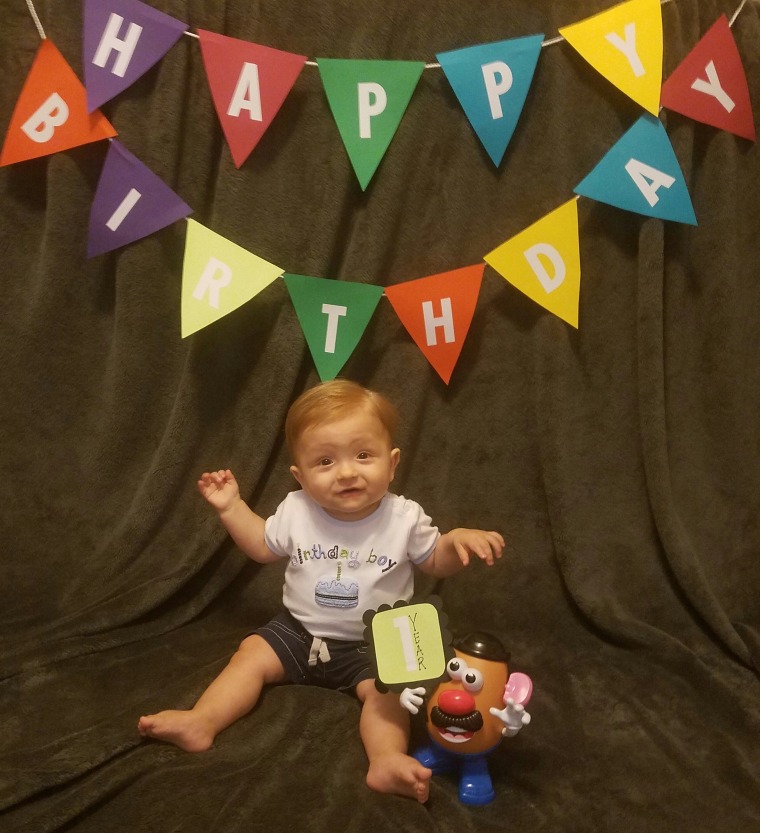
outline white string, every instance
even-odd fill
[[[33,3],[32,0],[26,0],[26,4],[35,24],[41,39],[45,40],[46,36],[43,28]]]
[[[733,24],[746,3],[746,0],[742,0],[741,4],[739,6],[734,13],[729,21],[729,28],[733,26]]]

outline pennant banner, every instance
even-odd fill
[[[644,114],[609,151],[585,179],[574,188],[575,193],[639,214],[693,225],[697,223],[687,186],[666,131],[659,119]]]
[[[486,264],[479,264],[410,281],[385,288],[385,294],[391,303],[397,315],[417,345],[444,382],[448,384],[460,354],[473,317]]]
[[[372,285],[325,279],[285,273],[284,280],[321,380],[326,381],[333,379],[337,376],[356,347],[368,324],[384,291],[382,287]]]
[[[425,64],[421,62],[318,59],[317,63],[329,104],[345,147],[361,186],[365,190],[392,140],[417,85]]]
[[[754,142],[756,134],[746,75],[732,34],[724,14],[713,25],[663,85],[661,102],[663,107],[682,114],[694,120],[716,127]]]
[[[574,327],[578,329],[578,317],[580,282],[581,275],[579,245],[577,199],[572,199],[500,246],[485,256],[484,260],[509,282],[534,301]]]
[[[137,0],[84,0],[83,60],[85,83],[87,91],[88,110],[92,111],[130,86],[162,58],[188,28],[188,25]]]
[[[182,338],[186,337],[225,316],[253,298],[284,273],[282,269],[249,252],[191,219],[188,219],[182,286]]]
[[[543,34],[436,54],[436,57],[472,126],[494,164],[498,167],[517,124],[527,96],[542,47]]]
[[[113,140],[104,164],[94,198],[90,215],[87,256],[92,257],[118,248],[163,228],[192,213],[192,209],[173,192],[167,185],[132,154],[118,140]]]
[[[117,135],[115,129],[99,111],[91,114],[87,110],[85,89],[63,56],[50,40],[46,39],[41,42],[13,113],[0,157],[0,166],[49,155]]]
[[[293,54],[202,30],[198,30],[205,69],[215,107],[236,167],[240,168],[268,128],[290,91],[306,61],[306,56]]]
[[[622,4],[572,25],[559,29],[559,33],[594,68],[628,96],[654,115],[659,113],[663,50],[661,0],[629,0]]]

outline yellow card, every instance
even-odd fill
[[[577,199],[574,198],[487,254],[483,259],[519,290],[536,302],[574,327],[578,328],[578,315],[580,280],[580,264]]]
[[[249,252],[189,218],[183,267],[182,296],[182,334],[183,338],[207,326],[228,314],[253,298],[277,278],[283,274],[284,270]]]
[[[630,0],[575,24],[558,29],[560,33],[574,49],[600,73],[627,95],[655,116],[659,113],[663,55],[662,14],[659,0]]]

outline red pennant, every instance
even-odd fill
[[[116,131],[98,110],[88,114],[85,88],[60,52],[49,39],[44,39],[40,45],[16,105],[0,156],[0,165],[6,165],[63,151],[71,148],[117,135]]]
[[[306,57],[203,30],[198,30],[203,59],[213,100],[236,167],[240,168],[268,128],[294,84],[306,61]]]
[[[753,141],[756,136],[746,76],[738,50],[727,20],[724,14],[713,25],[662,86],[661,106],[691,118]]]
[[[485,267],[484,263],[410,281],[386,288],[385,293],[399,318],[417,345],[447,385],[460,354],[474,314]]]

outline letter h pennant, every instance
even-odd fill
[[[186,24],[137,0],[84,0],[83,59],[88,108],[91,112],[130,86],[162,58],[188,28]]]
[[[142,238],[190,214],[193,210],[175,194],[173,190],[131,153],[118,140],[113,140],[104,164],[93,201],[90,213],[87,256],[92,257],[115,249]]]
[[[383,294],[383,287],[366,284],[319,278],[285,273],[284,280],[321,380],[326,381],[334,379],[341,370],[359,342]]]
[[[448,384],[460,355],[474,315],[485,266],[481,263],[447,272],[429,276],[386,287],[385,292],[397,315],[417,345],[444,382]]]

